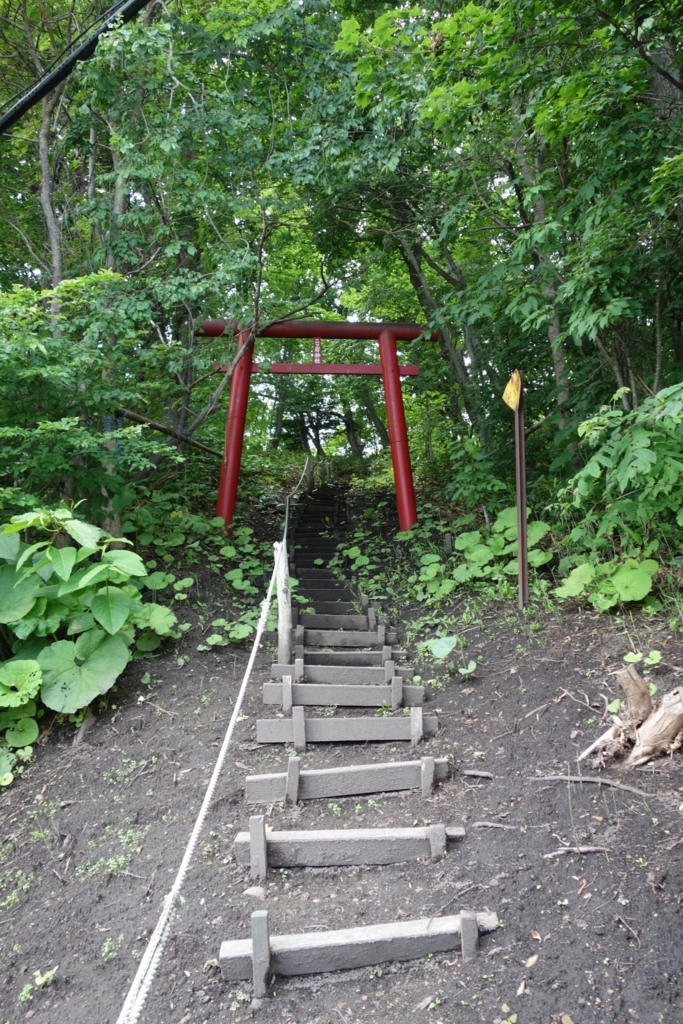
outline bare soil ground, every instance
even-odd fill
[[[273,657],[272,643],[261,650],[244,714],[184,891],[185,900],[141,1019],[142,1024],[217,1024],[261,1021],[306,1024],[415,1021],[541,1024],[657,1023],[681,1021],[683,860],[683,757],[626,775],[614,767],[600,774],[640,792],[543,780],[542,776],[576,774],[575,756],[597,733],[606,697],[616,696],[611,675],[631,645],[622,623],[572,612],[522,623],[500,607],[466,630],[467,654],[479,663],[472,678],[438,677],[424,710],[438,713],[442,728],[422,752],[453,758],[453,775],[427,802],[415,793],[267,808],[273,828],[370,827],[441,822],[464,825],[468,836],[439,864],[413,862],[395,866],[272,872],[263,901],[243,895],[252,882],[232,857],[232,838],[249,824],[243,786],[245,775],[285,769],[287,751],[254,744],[255,718],[276,713],[262,706],[259,692]],[[0,1023],[114,1024],[187,842],[246,662],[246,650],[195,651],[201,633],[197,624],[172,652],[130,665],[108,709],[73,748],[74,726],[52,726],[26,774],[0,800]],[[476,961],[463,966],[456,955],[328,975],[276,981],[266,1002],[253,1008],[249,983],[225,984],[215,965],[221,939],[248,937],[251,910],[266,905],[274,933],[335,928],[473,909],[497,910],[502,928],[483,939]],[[311,747],[303,757],[304,768],[414,758],[407,745]],[[683,659],[680,641],[662,625],[635,622],[630,634],[664,653],[655,678],[662,691],[672,688]],[[546,857],[566,844],[606,847],[605,853]],[[52,986],[37,989],[33,972],[59,967]],[[491,772],[491,779],[463,775],[472,770]],[[150,671],[152,687],[140,681]]]

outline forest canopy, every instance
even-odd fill
[[[187,509],[212,515],[230,380],[216,370],[234,357],[233,339],[198,337],[197,323],[215,316],[258,328],[285,317],[419,322],[437,333],[402,346],[400,358],[421,368],[403,384],[416,480],[421,497],[447,515],[491,519],[512,501],[511,415],[500,398],[509,374],[518,367],[525,377],[530,499],[535,514],[551,521],[565,572],[585,558],[660,558],[673,567],[680,555],[683,334],[681,248],[683,221],[683,5],[572,0],[406,4],[352,0],[225,0],[221,3],[151,1],[136,19],[102,36],[95,54],[1,138],[0,329],[0,501],[6,518],[31,509],[80,503],[80,514],[115,534],[138,531],[137,511],[166,488]],[[259,338],[248,423],[242,497],[277,492],[297,476],[307,452],[363,479],[390,482],[389,442],[379,378],[276,377],[267,373],[271,361],[310,361],[310,343]],[[3,102],[30,84],[106,9],[101,1],[29,3],[4,0],[0,13]],[[325,342],[326,362],[378,361],[375,343]]]

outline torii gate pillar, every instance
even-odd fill
[[[253,344],[245,352],[236,365],[232,375],[228,413],[226,424],[224,453],[222,462],[216,510],[216,515],[223,519],[227,528],[232,522],[236,504],[252,368]],[[250,331],[246,330],[236,333],[237,349],[238,353],[249,337]]]
[[[379,334],[379,349],[386,408],[399,523],[401,531],[408,531],[417,523],[417,516],[406,424],[395,336],[387,329]]]

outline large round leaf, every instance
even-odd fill
[[[652,587],[652,576],[641,567],[637,568],[620,567],[610,579],[621,602],[639,601],[646,597]]]
[[[481,541],[482,536],[480,531],[476,530],[474,531],[464,532],[455,537],[454,546],[456,550],[463,551],[477,544]]]
[[[489,547],[483,544],[478,544],[464,552],[464,556],[466,560],[480,566],[484,565],[491,561],[494,556]]]
[[[549,525],[547,523],[540,521],[533,521],[527,524],[527,544],[528,548],[532,548],[537,544],[546,536],[550,529]]]
[[[442,659],[448,656],[458,644],[459,640],[459,636],[451,636],[434,639],[429,645],[432,654],[435,658]]]
[[[38,738],[39,732],[39,727],[34,718],[25,717],[18,720],[5,732],[5,742],[11,747],[19,748],[31,745]]]
[[[33,574],[18,583],[19,576],[12,565],[5,565],[0,568],[0,623],[11,623],[24,617],[34,606],[36,599],[36,592],[42,585],[42,580]]]
[[[130,599],[121,589],[112,586],[101,589],[91,601],[91,611],[95,619],[108,633],[113,634],[117,633],[123,625],[129,614],[131,603]]]
[[[13,659],[0,666],[0,707],[19,707],[27,702],[38,693],[41,682],[41,667],[37,661]]]
[[[43,671],[42,700],[49,708],[62,713],[73,713],[89,704],[97,696],[109,690],[126,665],[130,657],[128,649],[120,635],[108,636],[100,630],[87,630],[76,643],[69,641],[58,641],[40,653],[39,662]]]

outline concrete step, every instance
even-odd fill
[[[417,858],[427,861],[438,862],[445,855],[448,839],[452,842],[465,840],[465,830],[461,825],[447,828],[441,823],[427,826],[402,828],[322,829],[294,831],[266,831],[264,818],[261,826],[261,816],[257,816],[253,845],[251,831],[238,832],[234,842],[235,861],[240,864],[250,864],[253,878],[259,877],[260,868],[344,866],[371,864],[393,864]]]
[[[322,567],[314,567],[316,566],[304,567],[298,572],[299,568],[297,564],[297,578],[309,580],[320,581],[324,579],[326,586],[328,582],[348,583],[344,579],[340,579],[332,574],[329,569]]]
[[[304,665],[304,677],[308,682],[363,683],[371,684],[386,681],[380,674],[386,671],[384,666],[393,664],[392,673],[404,679],[412,679],[415,670],[411,665],[397,665],[392,661],[380,662],[382,652],[345,650],[338,650],[319,654],[306,653]],[[291,664],[272,663],[271,668],[271,677],[277,679],[286,675],[295,676],[295,666]],[[374,661],[365,660],[374,657]],[[320,661],[320,658],[332,659]],[[356,678],[352,673],[358,673]]]
[[[268,705],[281,705],[286,714],[294,707],[351,707],[378,708],[383,706],[395,710],[401,707],[420,707],[424,701],[424,687],[405,685],[398,675],[392,683],[376,685],[370,684],[359,685],[342,683],[343,684],[293,683],[286,691],[284,682],[268,682],[263,684],[263,704]]]
[[[435,784],[448,778],[450,769],[447,758],[424,757],[419,761],[403,761],[307,770],[301,770],[300,758],[291,755],[288,762],[288,771],[284,773],[247,776],[245,787],[247,804],[267,804],[283,801],[294,806],[301,801],[421,789],[424,798],[431,796]]]
[[[296,750],[304,750],[307,743],[380,742],[409,742],[414,746],[421,742],[423,738],[434,735],[438,729],[438,718],[423,715],[421,707],[410,707],[410,715],[341,718],[337,717],[319,718],[306,718],[302,706],[294,706],[291,718],[257,720],[257,743],[279,743],[293,745]]]
[[[356,613],[356,604],[350,601],[324,602],[311,600],[310,605],[315,608],[315,613],[323,615],[352,614]]]
[[[395,641],[396,634],[387,632],[383,638],[376,632],[367,630],[362,631],[319,629],[306,628],[304,634],[304,645],[313,647],[318,646],[326,647],[365,648],[382,647]]]
[[[305,613],[299,616],[299,623],[306,628],[338,630],[369,630],[368,617],[365,615],[341,615],[307,614]]]
[[[315,602],[333,603],[338,600],[342,602],[350,602],[358,596],[349,589],[342,588],[332,589],[323,589],[300,586],[297,589],[297,593],[303,596],[315,606]]]
[[[364,651],[344,650],[322,651],[313,649],[305,651],[305,665],[358,665],[375,666],[383,664],[385,659],[383,651]],[[399,651],[391,651],[391,659],[396,664],[405,656],[405,652]]]

